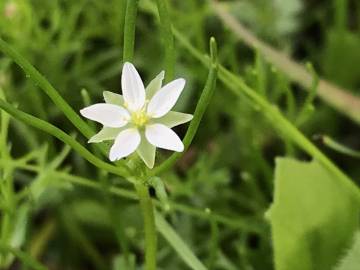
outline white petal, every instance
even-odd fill
[[[133,128],[129,129],[127,129],[123,131],[117,136],[113,145],[110,150],[109,157],[110,161],[115,161],[125,157],[129,155],[135,151],[139,145],[141,140],[140,134],[139,133],[137,129]]]
[[[148,115],[154,118],[158,118],[168,113],[175,104],[181,93],[185,85],[185,79],[178,79],[169,83],[160,89],[153,97],[150,101],[148,105],[147,111]]]
[[[81,115],[89,119],[100,123],[107,127],[111,127],[115,128],[117,127],[121,127],[127,124],[128,120],[130,119],[130,115],[127,110],[120,106],[115,105],[111,104],[102,103],[98,103],[85,108],[80,111]]]
[[[141,142],[137,150],[137,152],[148,168],[149,167],[150,169],[154,168],[156,147],[148,142],[145,138],[144,134],[142,134],[141,137]]]
[[[124,106],[124,100],[122,96],[123,95],[118,94],[108,91],[104,91],[103,94],[104,99],[106,103],[111,104],[122,106]]]
[[[164,116],[160,118],[156,119],[156,122],[164,125],[170,128],[183,124],[192,120],[193,119],[193,115],[179,112],[171,111]]]
[[[140,76],[134,66],[130,63],[126,62],[123,66],[121,82],[122,86],[122,90],[124,99],[127,105],[130,110],[135,111],[140,109],[144,106],[145,102],[145,88]]]
[[[146,99],[150,100],[159,89],[161,89],[162,85],[162,81],[163,81],[165,75],[165,71],[161,71],[149,84],[146,88]]]
[[[115,128],[103,127],[101,131],[96,134],[89,139],[88,143],[97,143],[109,140],[114,140],[120,132],[126,128],[126,127],[119,128]]]
[[[169,150],[178,151],[176,152],[181,152],[184,150],[184,146],[182,142],[175,132],[173,131],[169,128],[164,125],[160,124],[154,124],[146,126],[145,135],[147,140],[152,144],[157,147]]]

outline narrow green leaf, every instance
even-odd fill
[[[190,145],[192,141],[195,136],[201,121],[206,110],[210,102],[216,87],[217,75],[218,65],[216,40],[212,37],[210,40],[210,52],[211,56],[208,62],[209,67],[209,71],[206,83],[196,107],[193,118],[184,137],[183,141],[185,148],[184,152]],[[157,175],[173,166],[178,159],[182,156],[182,153],[175,153],[165,161],[159,166],[155,168],[148,174],[151,176]]]
[[[321,137],[321,141],[328,147],[340,153],[356,158],[360,158],[360,151],[356,151],[336,141],[330,137],[325,135]]]
[[[171,17],[169,11],[167,0],[156,0],[157,4],[158,11],[160,19],[160,25],[164,47],[165,53],[165,72],[166,70],[165,78],[165,82],[171,81],[174,77],[175,56],[174,39],[172,31],[171,21]]]
[[[46,267],[37,261],[28,254],[22,251],[11,247],[6,245],[0,244],[0,252],[10,252],[27,266],[31,269],[38,270],[47,270],[47,267]]]
[[[345,174],[328,158],[288,120],[283,115],[278,108],[273,105],[263,98],[254,90],[247,85],[245,83],[242,79],[231,72],[221,65],[219,65],[219,70],[218,74],[219,78],[227,87],[226,89],[232,92],[232,93],[240,98],[245,98],[253,107],[258,109],[268,121],[272,124],[273,128],[304,151],[317,160],[325,167],[335,175],[336,175],[339,182],[346,186],[348,190],[360,200],[360,192],[358,188],[349,177]],[[190,53],[204,65],[208,65],[209,57],[204,55],[191,44],[180,32],[173,28],[174,35],[177,39],[187,50]]]
[[[0,108],[7,112],[13,117],[25,123],[43,131],[57,138],[72,147],[76,151],[83,157],[91,163],[99,168],[113,173],[120,176],[126,177],[129,173],[127,168],[119,165],[118,167],[112,165],[101,160],[95,156],[85,148],[73,138],[58,128],[54,126],[47,122],[30,115],[19,110],[18,110],[6,102],[0,99]]]
[[[29,63],[25,58],[12,48],[3,40],[0,37],[0,51],[1,51],[16,62],[24,71],[31,80],[37,85],[47,94],[60,110],[62,110],[66,116],[78,129],[85,137],[89,138],[93,135],[93,131],[86,123],[70,106],[60,95],[58,92],[43,75],[40,74],[38,70]]]
[[[178,254],[191,269],[196,270],[207,270],[203,263],[198,259],[186,244],[176,232],[159,213],[156,212],[155,215],[156,225],[158,230],[174,249]]]
[[[134,51],[135,40],[136,22],[137,13],[138,9],[138,1],[140,0],[127,0],[125,19],[124,32],[124,41],[123,58],[123,62],[130,61],[134,60],[133,59]]]

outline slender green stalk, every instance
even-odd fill
[[[214,38],[210,38],[210,47],[211,55],[209,71],[208,78],[197,105],[194,114],[194,116],[184,137],[183,141],[185,148],[184,152],[190,145],[196,133],[206,109],[209,104],[216,87],[217,73],[217,51],[216,42]],[[172,167],[175,163],[183,154],[178,152],[173,154],[169,158],[160,165],[149,172],[149,176],[158,175]]]
[[[43,75],[40,74],[38,70],[28,62],[25,58],[12,48],[3,40],[0,37],[0,50],[9,57],[20,66],[29,78],[45,92],[56,105],[59,109],[63,111],[65,115],[74,125],[85,137],[90,138],[94,133],[90,127],[86,123],[70,106],[60,95],[58,92]]]
[[[196,257],[187,245],[179,236],[176,232],[159,213],[156,213],[156,224],[159,231],[170,244],[177,252],[179,255],[190,268],[194,270],[207,270],[207,269],[203,263]]]
[[[319,77],[316,72],[312,64],[309,63],[307,66],[309,71],[313,76],[313,82],[302,108],[298,114],[296,121],[296,126],[301,126],[309,117],[314,110],[313,102],[316,97],[319,83]]]
[[[0,171],[0,198],[6,208],[7,211],[4,211],[0,220],[1,224],[0,229],[0,243],[4,244],[9,243],[12,235],[13,227],[14,214],[16,207],[16,203],[14,187],[13,182],[13,169],[9,166],[4,166],[3,170]],[[5,112],[1,112],[0,115],[1,122],[0,125],[0,158],[6,162],[6,161],[10,160],[10,154],[8,149],[7,140],[9,128],[10,115]],[[5,253],[0,253],[0,267],[6,267],[8,260],[8,255],[5,251]],[[4,92],[0,88],[0,98],[5,98]]]
[[[233,228],[242,230],[258,232],[261,233],[264,228],[260,220],[255,218],[249,217],[231,218],[212,212],[212,219],[218,223]],[[65,172],[51,171],[49,175],[74,184],[90,188],[96,190],[103,191],[103,188],[101,184],[93,180],[86,178],[69,174]],[[169,201],[170,209],[201,219],[208,220],[209,217],[205,210],[196,208],[192,206]],[[113,187],[109,187],[108,192],[114,195],[131,200],[138,200],[138,196],[135,192],[122,188],[111,186]],[[39,166],[24,164],[18,161],[10,161],[4,162],[0,159],[0,168],[8,165],[17,168],[34,172],[39,172],[43,169]],[[25,193],[19,193],[16,200],[20,200],[27,196],[28,190],[24,190]],[[162,203],[154,199],[153,204],[160,208],[163,207]]]
[[[44,224],[37,228],[39,230],[36,232],[32,233],[31,239],[29,242],[30,244],[28,249],[29,251],[29,255],[36,259],[40,258],[42,256],[55,232],[57,229],[57,225],[54,218],[49,218]]]
[[[62,219],[62,223],[67,231],[67,234],[75,241],[80,245],[80,249],[84,256],[86,256],[96,269],[104,270],[107,269],[104,259],[89,238],[89,236],[83,231],[79,225],[71,212],[67,210],[62,210],[61,215]]]
[[[136,183],[135,186],[139,198],[140,204],[142,210],[144,222],[145,238],[145,270],[156,270],[157,239],[157,233],[155,227],[154,208],[153,203],[148,190],[148,187],[142,183]]]
[[[269,103],[259,94],[244,83],[243,80],[238,77],[219,64],[219,78],[227,87],[230,91],[240,98],[247,97],[253,106],[259,110],[270,122],[277,131],[290,140],[300,148],[322,164],[326,168],[335,175],[354,196],[360,200],[360,193],[359,189],[349,177],[347,176],[330,160],[308,139],[290,122],[285,118],[277,107]],[[206,66],[209,57],[202,54],[188,42],[186,38],[178,31],[174,31],[174,35],[191,54]]]
[[[100,178],[100,182],[101,184],[104,201],[108,209],[108,212],[110,216],[111,221],[111,225],[116,236],[117,241],[120,249],[124,256],[126,264],[130,263],[129,262],[129,253],[128,240],[125,233],[125,228],[123,219],[118,215],[117,208],[110,193],[111,185],[110,181],[106,172],[100,172],[98,178]]]
[[[174,77],[175,56],[174,39],[173,35],[172,30],[170,15],[167,0],[157,0],[157,4],[160,20],[160,25],[165,53],[165,82],[171,81]]]
[[[279,69],[291,79],[306,89],[311,89],[313,81],[312,74],[306,70],[304,66],[291,59],[287,54],[275,49],[256,37],[256,36],[230,14],[224,7],[225,3],[221,3],[215,0],[211,1],[214,10],[227,27],[228,26],[240,40],[253,49],[257,49],[263,54],[267,61]],[[317,92],[318,96],[329,105],[354,121],[358,124],[360,124],[360,98],[353,94],[349,91],[320,78]],[[347,14],[338,15],[339,28],[342,28],[343,21],[348,19],[340,18]],[[349,0],[332,0],[338,2],[339,5],[343,5]],[[339,9],[345,9],[345,14],[346,12],[346,7],[342,6]]]
[[[134,51],[135,40],[136,24],[136,20],[138,8],[138,0],[127,0],[125,19],[124,30],[124,37],[123,58],[123,62],[130,61],[134,60],[133,59]]]
[[[339,33],[343,33],[345,32],[347,28],[348,12],[349,1],[347,0],[332,0],[334,1],[333,6],[334,4],[334,20],[335,28]]]
[[[24,252],[1,243],[0,246],[0,252],[9,252],[13,254],[16,257],[23,263],[31,269],[38,270],[47,270],[47,267],[46,267],[31,257],[31,256]]]
[[[49,123],[30,115],[19,110],[15,108],[3,100],[0,99],[0,108],[4,110],[16,119],[43,131],[57,138],[70,146],[83,157],[98,168],[102,169],[120,176],[125,177],[129,175],[127,167],[118,165],[118,167],[112,165],[101,160],[95,156],[73,138],[58,128],[54,126]]]
[[[360,151],[357,151],[350,148],[342,144],[341,144],[330,137],[328,136],[322,136],[321,140],[326,146],[340,153],[356,158],[360,158]]]

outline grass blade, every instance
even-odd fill
[[[191,269],[196,270],[207,270],[203,263],[198,259],[186,244],[176,232],[160,214],[156,212],[155,214],[156,222],[157,229],[175,250],[178,254]]]

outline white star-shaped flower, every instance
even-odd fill
[[[192,115],[178,112],[170,111],[175,104],[185,86],[185,80],[181,78],[173,81],[162,87],[162,83],[164,76],[164,70],[145,88],[141,78],[134,66],[130,63],[125,63],[123,67],[121,82],[123,95],[113,93],[106,91],[103,94],[106,103],[98,103],[85,108],[80,111],[83,116],[91,120],[101,123],[103,127],[101,131],[92,137],[89,141],[91,143],[96,143],[108,140],[115,140],[110,150],[109,158],[112,162],[128,156],[136,151],[148,167],[153,168],[155,160],[155,153],[156,147],[173,151],[180,152],[184,151],[184,146],[182,142],[175,132],[170,129],[173,127],[187,122],[192,119]]]

